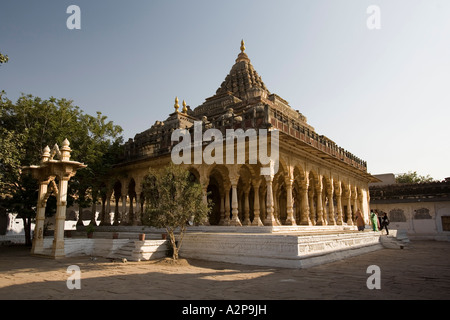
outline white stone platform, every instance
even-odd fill
[[[167,244],[167,240],[148,240],[142,241],[130,239],[105,239],[99,238],[95,239],[91,238],[66,238],[64,242],[65,257],[87,256],[102,257],[116,259],[126,259],[131,261],[135,261],[155,259],[165,257],[168,248]],[[44,252],[39,255],[46,256],[50,256],[52,246],[53,238],[44,238]]]
[[[350,226],[289,226],[255,227],[249,226],[241,227],[219,226],[191,226],[184,237],[180,253],[180,257],[263,266],[293,268],[305,268],[369,252],[383,248],[380,232],[374,232],[367,229],[363,232],[356,231],[356,227]],[[132,261],[155,259],[165,257],[168,251],[168,241],[162,239],[161,235],[166,230],[147,227],[126,226],[112,227],[97,227],[92,239],[85,238],[85,233],[80,231],[72,233],[78,237],[65,238],[65,257],[87,255],[121,259],[125,258]],[[46,238],[44,242],[45,253],[51,251],[52,238]],[[139,233],[146,233],[146,241],[137,240]],[[112,239],[112,232],[119,234],[119,239]]]
[[[281,227],[276,232],[266,233],[247,233],[195,232],[190,232],[185,235],[180,253],[181,257],[263,266],[293,268],[305,268],[369,252],[383,248],[380,239],[381,233],[369,231],[360,232],[356,231],[328,230],[310,232],[306,230],[294,229],[286,230]]]

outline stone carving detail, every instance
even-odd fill
[[[432,219],[432,218],[429,212],[429,209],[425,208],[422,208],[418,209],[413,211],[415,211],[414,215],[414,219]]]
[[[394,209],[390,211],[388,216],[391,222],[406,222],[406,217],[403,210],[401,209]]]

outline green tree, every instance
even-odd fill
[[[173,259],[177,260],[187,226],[190,223],[199,224],[207,218],[211,209],[211,203],[205,203],[203,200],[202,186],[192,178],[190,172],[182,167],[171,164],[158,170],[150,170],[143,183],[143,191],[145,198],[145,213],[143,219],[144,224],[166,229],[173,251]],[[175,234],[177,228],[179,233],[177,242]]]
[[[408,173],[398,174],[395,178],[397,183],[404,183],[402,184],[411,183],[424,183],[431,182],[435,181],[430,175],[424,176],[419,175],[416,171],[412,172],[413,171],[408,171]]]
[[[72,205],[75,200],[80,206],[87,206],[97,199],[92,190],[98,190],[99,181],[106,175],[115,159],[115,152],[120,152],[118,147],[122,141],[120,134],[122,129],[115,125],[100,113],[95,116],[84,114],[71,100],[51,98],[46,100],[30,95],[23,95],[14,103],[7,99],[2,91],[0,102],[1,114],[0,123],[2,127],[1,135],[2,151],[10,146],[9,153],[4,153],[4,157],[1,161],[2,166],[10,168],[10,172],[2,177],[0,184],[4,206],[20,215],[24,221],[26,240],[27,245],[31,243],[30,226],[35,214],[38,186],[35,180],[28,176],[20,174],[20,167],[38,164],[44,147],[48,145],[51,147],[56,143],[60,144],[66,137],[70,142],[72,151],[71,159],[85,163],[89,169],[80,170],[69,185],[68,206]],[[54,212],[48,201],[48,213]]]
[[[9,61],[9,57],[6,55],[2,55],[4,54],[0,53],[0,64],[7,63]]]

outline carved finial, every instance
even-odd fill
[[[179,102],[178,104],[179,101],[177,96],[175,99],[175,102],[174,107],[176,112],[178,112],[179,106]]]
[[[182,108],[183,113],[187,114],[187,106],[185,101],[184,99],[182,105],[183,103],[183,110]]]
[[[241,45],[240,49],[241,51],[238,55],[237,60],[236,58],[236,63],[241,61],[245,61],[250,62],[250,60],[245,52],[244,52],[246,48],[245,49],[245,45],[244,40],[241,40]]]
[[[66,137],[66,139],[63,142],[60,151],[60,159],[63,161],[69,161],[70,157],[71,149],[69,146],[70,144]]]
[[[43,162],[48,161],[48,160],[50,157],[50,149],[48,145],[44,148],[41,160]]]
[[[63,149],[65,147],[69,147],[70,145],[70,143],[67,138],[63,141],[62,145]]]

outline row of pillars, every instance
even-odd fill
[[[220,218],[219,225],[241,226],[242,225],[262,226],[264,225],[269,226],[280,225],[279,216],[279,207],[273,188],[274,183],[273,176],[269,175],[262,176],[265,179],[252,179],[243,193],[244,197],[244,219],[241,223],[239,216],[238,183],[240,177],[235,175],[230,177],[230,183],[224,185],[224,191],[220,197]],[[322,184],[313,189],[309,185],[309,181],[305,179],[300,187],[298,199],[301,204],[299,210],[300,218],[299,225],[342,225],[344,222],[344,215],[346,215],[347,225],[353,225],[353,218],[358,208],[362,208],[362,194],[358,196],[357,189],[349,185],[345,185],[346,196],[343,197],[343,190],[340,182],[337,188],[330,187],[324,192]],[[286,200],[286,210],[287,216],[284,224],[293,226],[297,225],[296,218],[294,215],[293,178],[285,178]],[[253,221],[250,221],[249,208],[249,199],[250,183],[254,190],[253,209]],[[262,182],[265,182],[266,192],[265,203],[260,201],[260,188]],[[208,178],[200,177],[200,182],[203,187],[205,202],[208,183]],[[346,212],[343,212],[343,198],[346,199]],[[324,208],[325,196],[328,198],[328,208]],[[334,194],[336,198],[336,209],[333,200]],[[335,219],[335,209],[337,214]]]

